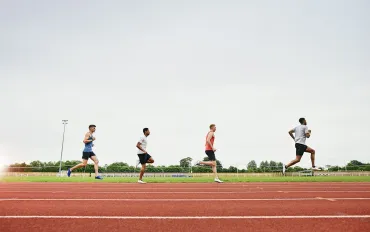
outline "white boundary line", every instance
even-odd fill
[[[164,220],[203,220],[216,219],[214,220],[223,219],[340,219],[347,218],[351,219],[358,218],[370,218],[370,215],[315,215],[309,216],[311,215],[293,216],[47,216],[39,215],[19,216],[15,215],[13,216],[7,215],[9,216],[0,216],[0,219],[108,219],[131,220],[145,219]]]
[[[330,201],[345,200],[370,200],[370,198],[332,198],[318,197],[313,198],[260,198],[252,199],[254,198],[248,199],[234,199],[230,198],[224,199],[216,199],[218,198],[212,199],[188,199],[190,198],[182,199],[143,199],[131,198],[133,199],[128,198],[122,199],[118,198],[109,199],[111,198],[100,198],[102,199],[96,198],[91,199],[73,198],[63,199],[53,198],[47,199],[49,198],[0,198],[0,202],[3,201],[128,201],[126,202],[135,201],[140,201],[140,202],[144,201],[153,202],[164,201],[169,202],[198,201],[255,201],[305,201],[326,200]]]
[[[286,190],[266,191],[237,191],[233,192],[227,191],[201,191],[199,192],[193,191],[146,191],[144,192],[139,190],[135,191],[125,192],[127,191],[111,191],[113,192],[105,191],[104,192],[98,191],[65,191],[52,190],[48,191],[0,191],[0,195],[2,193],[57,193],[80,194],[86,194],[87,192],[90,194],[251,194],[256,193],[260,194],[267,193],[370,193],[370,189],[369,191],[312,191],[294,191]]]
[[[66,186],[55,185],[51,186],[0,186],[0,190],[9,189],[31,189],[29,190],[36,189],[46,189],[46,190],[51,188],[56,189],[67,189],[72,187],[84,189],[247,189],[251,188],[251,189],[255,188],[260,189],[260,188],[265,189],[325,189],[329,188],[336,189],[370,189],[370,185],[350,186],[301,186],[300,185],[294,186],[257,186],[239,185],[241,186],[224,185],[220,185],[208,186],[210,185],[202,186],[153,186],[150,184],[145,184],[149,187],[144,187],[138,184],[136,185],[132,185],[128,186],[124,185],[120,186],[80,186],[76,185]]]
[[[346,185],[355,184],[353,185],[360,184],[369,184],[369,181],[362,181],[358,182],[352,181],[333,181],[319,182],[315,181],[309,182],[301,181],[283,182],[285,181],[277,182],[261,182],[255,181],[257,182],[225,182],[225,184],[232,185],[265,185],[263,184],[270,185],[280,185],[280,183],[288,185],[301,184],[303,185],[308,184],[315,184],[319,185],[322,184],[326,185],[327,184]],[[123,184],[125,185],[136,184],[137,177],[132,177],[130,178],[135,181],[127,182],[93,182],[95,181],[89,182],[50,182],[44,182],[40,181],[30,182],[0,182],[0,184],[17,185],[23,185],[27,184],[32,185],[36,184],[43,185],[61,184],[64,185],[75,185],[82,184],[86,185],[93,184],[101,185],[99,184],[108,185],[119,185]],[[183,184],[187,185],[188,184],[198,185],[205,184],[212,184],[212,182],[154,182],[153,184],[161,185],[174,184],[182,185]],[[146,177],[152,179],[161,179],[161,177]],[[74,177],[70,178],[65,178],[64,180],[70,179],[74,179]],[[200,178],[198,177],[194,177],[193,179]],[[281,176],[282,179],[287,178]],[[209,180],[213,180],[209,176]],[[254,178],[253,175],[249,177]],[[245,178],[249,178],[246,175]],[[361,177],[366,177],[365,175]]]

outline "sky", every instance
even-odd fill
[[[125,162],[134,165],[137,159],[135,146],[145,126],[151,130],[147,149],[158,165],[178,164],[180,159],[188,157],[198,160],[204,157],[204,146],[209,124],[217,124],[215,147],[220,149],[215,156],[226,166],[245,167],[250,160],[272,160],[286,163],[295,157],[294,141],[288,136],[288,131],[297,125],[299,117],[305,117],[313,134],[306,143],[316,150],[317,165],[342,165],[354,159],[370,163],[369,145],[370,139],[370,29],[370,1],[323,0],[247,1],[192,0],[180,1],[163,0],[123,1],[52,1],[0,0],[0,155],[7,158],[5,162],[56,161],[60,159],[63,129],[62,119],[69,120],[66,127],[63,160],[81,160],[83,146],[82,141],[90,123],[96,125],[96,140],[94,150],[102,164]],[[299,166],[310,167],[309,155],[304,155]]]

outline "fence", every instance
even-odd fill
[[[212,173],[211,167],[207,166],[198,166],[182,167],[177,165],[169,166],[156,166],[148,165],[146,172],[165,173],[179,172],[184,173]],[[282,166],[266,166],[247,170],[247,168],[240,168],[245,166],[240,164],[239,167],[231,166],[228,168],[224,168],[221,166],[217,166],[217,172],[222,173],[259,173],[282,172]],[[59,172],[59,166],[18,166],[16,167],[6,167],[7,172]],[[115,172],[119,173],[123,172],[127,173],[140,171],[140,167],[128,166],[99,166],[99,172],[104,173],[110,173]],[[80,168],[73,171],[75,172],[94,172],[94,167],[92,164],[88,164],[85,168]],[[63,165],[61,170],[66,170],[74,165]],[[288,171],[300,171],[305,169],[301,168],[299,169],[291,169]]]
[[[181,173],[177,172],[171,173],[149,173],[145,173],[145,177],[186,177],[190,178],[205,177],[211,177],[214,175],[211,173]],[[282,173],[276,173],[219,173],[219,177],[267,177],[282,176]],[[354,172],[321,172],[315,171],[314,176],[370,176],[370,171]],[[31,176],[59,176],[59,173],[55,172],[6,172],[2,175],[5,176],[27,177]],[[102,173],[101,175],[104,177],[138,177],[139,173],[135,172],[125,173],[114,172],[112,173]],[[306,171],[304,172],[294,172],[286,173],[286,176],[312,176],[312,171]],[[91,173],[85,173],[73,173],[73,177],[90,177],[95,175]],[[66,171],[62,171],[62,176],[66,176]]]
[[[210,167],[184,167],[176,166],[160,167],[148,166],[145,175],[155,177],[189,177],[212,176],[212,172]],[[242,169],[235,167],[231,167],[227,169],[223,168],[218,168],[219,175],[222,176],[245,177],[251,176],[258,177],[282,176],[282,168],[277,166],[264,167],[257,172],[250,170]],[[24,167],[9,167],[2,175],[9,176],[55,176],[60,174],[58,172],[59,166],[44,166],[34,167],[26,166]],[[101,174],[106,177],[137,177],[140,171],[140,167],[128,166],[110,166],[110,169],[106,166],[98,168]],[[342,168],[337,170],[329,169],[325,171],[315,171],[314,176],[369,176],[370,171],[361,171],[357,170],[368,166],[360,165],[358,166],[351,166],[346,168]],[[313,174],[311,170],[302,168],[298,170],[292,169],[286,173],[286,176],[312,176]],[[81,176],[88,177],[94,174],[93,168],[89,167],[90,168],[81,168],[73,172],[73,176]],[[66,176],[66,169],[70,166],[64,166],[65,170],[62,171],[62,176]]]

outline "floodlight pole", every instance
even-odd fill
[[[62,172],[61,174],[62,160],[63,152],[64,142],[64,138],[66,126],[68,124],[68,120],[62,120],[62,124],[64,125],[63,136],[62,142],[61,153],[60,161],[59,170],[59,176],[61,176]]]

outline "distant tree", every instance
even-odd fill
[[[189,170],[189,169],[182,167],[178,165],[171,165],[167,167],[164,167],[162,168],[163,172],[174,172],[172,173],[180,172],[180,173],[184,172],[188,172]]]
[[[212,172],[211,168],[204,166],[196,166],[192,168],[193,173],[210,173]]]
[[[259,167],[262,171],[263,172],[269,171],[269,162],[267,161],[263,161],[261,162]]]
[[[8,167],[10,167],[9,170],[11,172],[20,172],[31,171],[31,169],[26,167],[31,167],[24,162],[23,163],[18,163],[12,164]]]
[[[116,166],[130,166],[126,163],[122,162],[115,162],[109,165]]]
[[[331,166],[328,168],[328,171],[334,172],[332,171],[338,171],[342,169],[341,167],[337,166]]]
[[[273,161],[271,161],[270,160],[269,165],[270,170],[275,171],[279,169],[277,165],[277,162]]]
[[[268,162],[266,161],[261,161],[259,167],[262,168],[267,167],[268,166]]]
[[[188,158],[184,158],[180,160],[180,166],[183,167],[188,167],[190,166],[193,159],[190,157],[186,157]]]
[[[305,169],[299,166],[294,166],[292,171],[297,172],[302,171],[306,170]]]
[[[30,166],[33,167],[42,167],[43,165],[43,163],[41,161],[37,160],[38,161],[34,161],[30,162]]]
[[[122,162],[115,162],[111,164],[106,167],[106,171],[109,172],[124,172],[124,170],[125,170],[130,166],[126,163]],[[89,169],[90,172],[90,168],[85,168],[88,169]]]
[[[255,160],[251,160],[247,165],[247,167],[248,171],[252,171],[250,172],[256,171],[257,167],[256,161]]]
[[[238,171],[237,167],[231,166],[230,166],[227,171],[228,172],[232,173],[236,173]]]
[[[361,162],[356,160],[354,160],[350,161],[347,165],[348,166],[356,166],[365,165]]]
[[[68,160],[64,162],[64,165],[68,168],[72,167],[82,162],[79,160]]]
[[[36,160],[26,164],[25,162],[21,163],[15,163],[5,167],[10,172],[58,172],[59,168],[59,161],[53,162],[51,161],[47,162],[43,162]],[[281,162],[271,161],[263,161],[260,163],[260,167],[257,167],[256,161],[253,160],[248,163],[247,170],[243,169],[239,170],[237,167],[231,166],[223,169],[221,161],[217,160],[217,171],[220,172],[232,173],[239,172],[257,172],[280,171],[283,165]],[[149,164],[147,171],[156,173],[167,172],[178,172],[185,173],[189,172],[189,163],[193,160],[189,157],[180,160],[180,165],[156,166]],[[344,167],[327,165],[325,166],[328,171],[345,171],[343,170],[352,171],[350,170],[359,171],[370,171],[370,165],[356,160],[353,160]],[[114,172],[129,173],[137,170],[134,166],[130,166],[124,162],[116,162],[111,164],[102,166],[99,167],[99,172]],[[211,173],[212,169],[208,166],[192,167],[193,173]],[[67,160],[62,163],[62,170],[67,170],[67,168],[74,166],[82,161],[77,160]],[[79,172],[94,173],[94,166],[91,161],[85,168],[76,169],[75,172]],[[298,166],[295,166],[288,168],[287,172],[296,172],[306,170],[308,170]],[[209,161],[208,157],[204,157],[203,161]]]
[[[42,172],[43,170],[44,163],[38,160],[36,161],[32,161],[30,164],[30,166],[32,167],[31,171],[32,169],[32,172]]]

